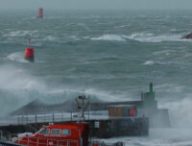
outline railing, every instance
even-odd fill
[[[70,113],[53,113],[49,114],[45,114],[29,115],[20,115],[16,116],[4,117],[0,119],[0,126],[13,125],[25,124],[38,123],[48,122],[49,123],[53,122],[68,121],[72,120],[71,115]]]
[[[33,137],[35,138],[27,137],[29,138],[19,140],[19,142],[18,143],[23,145],[24,146],[80,146],[80,142],[79,144],[78,140],[66,139],[58,140],[46,138],[39,138]]]
[[[74,120],[80,119],[80,118],[76,116],[79,114],[75,113],[51,113],[49,114],[45,114],[27,115],[20,115],[8,117],[4,117],[0,118],[0,126],[13,125],[25,124],[40,123],[46,122],[49,123],[53,122],[58,122]],[[108,117],[106,112],[104,111],[100,112],[95,112],[85,113],[85,118],[88,119],[107,119]]]
[[[70,113],[53,113],[51,114],[46,114],[30,115],[23,115],[15,116],[18,124],[22,124],[35,123],[48,122],[52,122],[67,121],[72,120]]]

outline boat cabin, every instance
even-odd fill
[[[88,145],[89,125],[86,123],[82,123],[68,122],[70,123],[56,124],[51,124],[47,126],[43,126],[39,131],[32,135],[28,136],[29,135],[20,138],[16,143],[28,146],[57,146],[55,145],[64,146],[88,146]]]

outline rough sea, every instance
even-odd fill
[[[34,11],[0,11],[0,97],[1,117],[6,115],[29,102],[35,99],[39,99],[49,104],[63,102],[65,99],[77,97],[79,95],[84,94],[108,101],[131,100],[135,100],[140,99],[141,92],[148,91],[148,84],[153,81],[159,108],[168,108],[171,122],[171,128],[151,129],[148,137],[131,137],[119,138],[126,142],[126,146],[192,146],[192,44],[192,40],[182,39],[182,36],[192,31],[192,11],[53,11],[45,10],[45,17],[41,20],[36,18]],[[23,58],[28,36],[32,38],[32,45],[35,49],[35,63],[29,63]],[[120,139],[110,139],[109,141],[118,140]]]

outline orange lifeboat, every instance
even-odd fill
[[[67,123],[59,124],[54,124],[42,127],[39,131],[32,135],[28,136],[29,135],[22,137],[15,142],[18,144],[20,144],[24,146],[59,146],[88,146],[88,145],[89,125],[86,123],[76,123],[71,122]]]

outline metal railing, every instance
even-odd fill
[[[20,139],[18,143],[21,144],[23,145],[21,146],[80,146],[80,142],[77,141],[79,140],[65,139],[59,140],[46,138],[42,138],[32,137],[34,138],[29,137],[25,139]]]
[[[25,124],[38,123],[49,122],[47,123],[53,122],[68,121],[72,120],[71,115],[70,113],[53,113],[49,114],[44,114],[28,115],[21,115],[6,117],[1,118],[0,121],[0,126],[13,125]]]
[[[29,115],[23,115],[15,116],[17,119],[17,123],[20,124],[36,123],[47,122],[54,122],[67,121],[71,120],[71,115],[64,113],[56,113],[58,114],[53,113],[51,114],[45,114]]]
[[[25,124],[42,123],[46,122],[49,123],[53,122],[58,122],[74,120],[80,120],[80,119],[77,115],[79,114],[75,112],[71,113],[55,113],[43,114],[27,115],[18,115],[7,117],[0,118],[0,126],[13,125]],[[102,111],[103,112],[94,112],[86,113],[85,111],[85,118],[88,119],[107,119],[108,117],[106,112]]]

